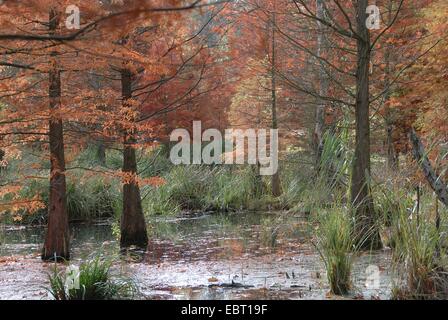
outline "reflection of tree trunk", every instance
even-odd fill
[[[356,106],[355,114],[356,122],[356,138],[351,187],[351,195],[352,201],[355,211],[355,231],[364,248],[376,248],[381,247],[378,229],[376,223],[374,207],[369,185],[370,173],[370,132],[369,109],[369,77],[370,55],[371,54],[369,33],[365,22],[367,18],[366,11],[368,0],[357,0],[357,33],[362,38],[357,40]]]
[[[272,90],[271,88],[272,96],[272,129],[276,130],[278,129],[277,110],[276,87],[276,77],[275,70],[276,58],[275,35],[275,26],[276,14],[274,11],[272,14],[272,50],[271,73],[271,78]],[[275,198],[282,194],[280,178],[279,173],[279,167],[277,171],[272,176],[272,194]],[[273,156],[278,156],[276,155],[270,155]]]
[[[146,249],[148,242],[146,227],[141,201],[139,185],[137,179],[137,165],[135,147],[136,140],[135,137],[135,129],[128,130],[127,127],[124,138],[124,150],[123,173],[129,174],[130,178],[123,187],[123,211],[121,219],[121,235],[120,244],[121,248],[126,248],[131,246],[135,246],[142,249]],[[121,71],[123,106],[128,107],[129,100],[132,98],[132,74],[130,70],[125,69]]]
[[[323,63],[319,58],[324,58],[324,52],[327,48],[327,44],[325,38],[324,29],[321,22],[317,21],[318,32],[317,35],[317,53],[319,69],[318,73],[319,89],[319,97],[317,103],[315,115],[315,125],[313,139],[313,145],[316,158],[316,168],[319,169],[324,143],[323,139],[325,128],[325,116],[326,106],[324,98],[328,95],[329,80],[324,68]],[[324,5],[323,0],[316,0],[316,14],[319,19],[324,19]]]
[[[448,207],[448,186],[436,173],[433,168],[422,143],[414,129],[411,129],[409,136],[412,144],[413,150],[413,154],[415,159],[418,163],[426,178],[429,184],[436,194],[438,198],[444,205]]]
[[[50,174],[50,188],[48,214],[48,226],[42,256],[42,260],[58,260],[69,259],[69,235],[68,216],[66,206],[66,189],[65,166],[64,150],[63,131],[63,125],[61,117],[58,113],[60,108],[61,88],[60,70],[56,66],[56,53],[54,51],[52,60],[53,68],[49,73],[49,92],[50,114],[49,132],[51,165]],[[50,10],[49,33],[53,35],[58,25],[58,14],[53,10]]]

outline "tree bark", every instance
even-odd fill
[[[396,170],[399,168],[398,154],[394,145],[393,140],[392,133],[393,135],[393,125],[389,123],[388,119],[386,114],[386,134],[387,160],[387,165],[389,169]]]
[[[261,196],[262,195],[264,191],[263,184],[262,176],[260,174],[260,168],[261,166],[259,162],[257,160],[257,164],[252,166],[251,167],[253,171],[253,194],[257,197]]]
[[[325,118],[326,104],[322,97],[326,97],[328,94],[329,80],[322,62],[319,58],[324,58],[324,50],[326,50],[327,43],[325,39],[324,28],[321,22],[317,21],[318,32],[317,35],[317,50],[316,54],[318,58],[319,70],[318,72],[319,92],[319,98],[318,96],[315,117],[315,125],[313,139],[313,145],[316,158],[316,168],[318,172],[324,145],[323,139],[325,130]],[[316,16],[320,19],[324,19],[324,5],[323,0],[316,0]]]
[[[448,186],[436,173],[432,166],[430,161],[425,151],[424,147],[415,130],[412,128],[409,134],[409,136],[413,149],[413,154],[415,159],[418,163],[428,182],[431,187],[436,194],[438,198],[444,205],[448,207]]]
[[[136,140],[135,137],[136,132],[134,128],[130,129],[126,129],[124,135],[124,151],[123,172],[132,176],[132,179],[123,185],[123,211],[121,219],[121,231],[120,248],[125,249],[134,246],[140,249],[146,250],[148,239],[145,220],[142,208],[139,185],[137,179],[137,167],[135,147]],[[123,106],[127,108],[132,97],[132,72],[127,69],[122,69],[121,74],[122,90]]]
[[[275,31],[276,15],[275,10],[272,14],[272,47],[271,76],[271,81],[272,89],[271,87],[272,105],[272,129],[277,130],[278,128],[277,109],[276,86],[276,72],[275,68],[276,62],[276,56],[275,35]],[[272,195],[275,197],[279,197],[282,193],[280,178],[279,172],[280,168],[279,165],[277,171],[273,174],[271,178],[272,190]]]
[[[1,163],[3,161],[4,157],[6,154],[4,150],[0,149],[0,173],[1,173],[4,167],[3,166]]]
[[[398,160],[398,153],[395,147],[393,140],[393,128],[394,130],[393,121],[394,123],[392,112],[387,104],[389,102],[391,94],[391,87],[390,89],[392,75],[391,70],[391,58],[392,50],[390,46],[386,46],[384,49],[385,73],[385,88],[387,91],[384,100],[386,107],[384,119],[385,120],[386,134],[387,161],[388,169],[397,170],[399,165]],[[392,23],[393,19],[393,14],[392,1],[390,0],[388,3],[388,24]]]
[[[371,170],[370,165],[370,131],[369,108],[369,70],[371,54],[369,32],[366,25],[367,16],[366,9],[368,4],[368,0],[357,0],[357,32],[360,37],[357,41],[357,61],[356,84],[356,108],[355,112],[356,124],[356,137],[351,186],[351,198],[355,213],[355,232],[361,247],[376,249],[381,247],[381,243],[377,226],[376,221],[373,200],[370,190],[369,182]]]
[[[66,188],[65,165],[63,130],[63,123],[61,117],[58,113],[61,103],[61,84],[60,71],[57,66],[56,60],[57,52],[53,52],[51,62],[53,67],[49,73],[49,102],[50,112],[49,133],[50,155],[51,166],[50,171],[50,188],[48,214],[48,224],[42,256],[42,260],[52,260],[61,261],[70,259],[68,212],[66,208]],[[55,10],[51,9],[49,17],[49,25],[50,35],[53,35],[57,29],[59,17]]]
[[[101,164],[99,165],[105,166],[106,164],[106,150],[105,143],[102,141],[98,141],[96,147],[98,162]]]

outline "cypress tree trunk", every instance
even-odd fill
[[[318,59],[317,63],[319,64],[318,78],[319,84],[319,96],[316,108],[315,117],[315,125],[313,139],[313,145],[316,158],[316,166],[318,172],[319,170],[324,143],[323,139],[325,128],[325,116],[326,104],[322,97],[326,97],[328,94],[329,80],[324,68],[323,62]],[[321,22],[317,21],[318,30],[317,45],[317,58],[324,58],[324,50],[327,50],[327,43],[325,39],[324,28]],[[316,0],[316,16],[321,19],[324,19],[324,5],[323,0]]]
[[[272,12],[272,50],[271,73],[271,81],[272,89],[271,87],[272,101],[272,129],[278,129],[277,112],[276,86],[276,77],[275,70],[276,58],[275,35],[276,12]],[[278,170],[273,174],[271,178],[272,188],[272,194],[274,197],[278,197],[282,194],[280,178],[279,173],[280,167]]]
[[[386,106],[385,118],[386,136],[387,160],[387,164],[388,168],[393,170],[397,170],[399,166],[399,156],[397,151],[393,142],[393,128],[394,130],[393,122],[394,122],[390,108]],[[392,75],[391,70],[391,59],[392,49],[387,45],[384,50],[385,71],[386,78],[385,83],[385,87],[387,90],[384,100],[386,104],[390,99],[392,89],[390,88]],[[392,23],[393,18],[393,14],[392,1],[388,1],[388,24]]]
[[[123,211],[121,219],[121,232],[120,247],[123,249],[134,246],[140,249],[146,249],[148,243],[147,230],[141,203],[140,190],[136,180],[137,174],[137,167],[135,147],[136,140],[135,137],[135,129],[125,130],[124,137],[124,153],[123,172],[133,176],[134,177],[123,186]],[[132,75],[131,71],[127,69],[122,69],[121,74],[122,90],[123,106],[127,107],[129,102],[132,97]]]
[[[4,167],[1,165],[2,160],[3,162],[4,157],[6,154],[4,150],[0,149],[0,173],[1,173]]]
[[[370,190],[369,182],[371,170],[370,165],[370,132],[369,109],[369,70],[371,54],[369,32],[366,25],[367,16],[366,11],[368,0],[357,0],[357,33],[361,38],[357,40],[357,61],[356,84],[356,108],[355,112],[356,122],[356,135],[355,150],[351,186],[351,198],[355,213],[355,233],[363,248],[369,248],[376,249],[382,247],[376,222],[373,200]]]
[[[50,171],[50,188],[48,214],[48,224],[42,256],[42,260],[57,260],[55,261],[67,260],[70,258],[69,247],[69,231],[68,216],[66,206],[66,188],[65,165],[63,127],[62,119],[58,113],[60,107],[61,89],[61,84],[60,71],[57,66],[56,59],[57,52],[52,52],[52,61],[53,67],[49,74],[49,93],[50,115],[49,131],[50,151],[51,166]],[[58,26],[58,15],[54,9],[51,9],[49,17],[49,24],[50,34],[54,34]]]
[[[251,167],[253,172],[253,194],[257,197],[261,196],[263,193],[264,192],[263,183],[262,177],[260,173],[260,168],[261,166],[259,162],[257,161],[256,165],[252,165]]]
[[[106,164],[106,149],[105,145],[103,141],[99,141],[96,146],[97,156],[99,163],[103,166],[107,165]]]
[[[386,137],[387,159],[387,165],[389,169],[396,170],[399,168],[398,155],[398,154],[394,145],[393,140],[392,133],[393,135],[393,127],[394,126],[389,123],[388,119],[386,119]]]

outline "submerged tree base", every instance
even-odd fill
[[[148,245],[148,237],[146,233],[146,229],[144,230],[138,234],[131,235],[127,234],[123,234],[123,229],[121,232],[120,242],[120,246],[121,250],[125,250],[134,248],[138,248],[138,250],[145,251]]]

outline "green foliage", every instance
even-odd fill
[[[104,300],[130,298],[136,295],[137,289],[132,281],[125,279],[112,279],[111,270],[112,261],[101,260],[98,256],[97,258],[83,262],[79,268],[79,288],[71,288],[66,285],[67,276],[66,272],[58,272],[56,264],[54,268],[53,274],[49,275],[50,287],[48,290],[55,300]]]
[[[116,204],[120,201],[120,191],[117,187],[117,183],[107,182],[100,176],[95,176],[81,181],[74,179],[68,179],[67,186],[67,208],[70,220],[89,220],[99,218],[111,217],[114,213]],[[30,199],[38,195],[42,202],[48,205],[48,196],[49,192],[48,181],[40,179],[29,179],[20,192],[20,198],[25,199]],[[47,209],[43,208],[33,213],[29,213],[24,211],[20,214],[22,218],[21,222],[27,224],[40,224],[45,222],[47,217]]]
[[[67,208],[70,220],[87,220],[110,217],[117,212],[121,212],[119,208],[121,205],[121,193],[119,179],[107,178],[100,174],[93,175],[88,171],[80,169],[74,169],[67,172]],[[19,196],[17,200],[24,200],[35,199],[36,195],[45,204],[45,208],[39,209],[35,212],[28,212],[25,210],[13,213],[6,213],[2,218],[2,220],[10,223],[14,222],[12,216],[21,216],[20,222],[24,224],[45,224],[47,217],[47,209],[49,194],[49,183],[47,178],[38,178],[48,176],[47,162],[39,162],[32,152],[23,154],[23,159],[11,161],[7,174],[6,180],[13,180],[17,173],[19,161],[22,161],[29,164],[26,169],[22,169],[22,173],[35,178],[29,178],[24,181],[24,185],[19,192]],[[88,147],[80,153],[71,165],[74,167],[91,168],[98,165],[98,161],[96,151],[94,147]],[[6,201],[11,200],[11,194],[0,200]],[[37,162],[39,169],[33,169],[33,164]]]
[[[92,177],[76,184],[70,180],[67,186],[67,208],[70,219],[83,220],[87,220],[97,218],[111,217],[114,213],[114,203],[119,200],[120,190],[116,187],[117,183],[106,181],[101,175],[96,177]]]
[[[288,158],[283,165],[281,173],[281,177],[283,193],[280,197],[280,202],[284,208],[289,208],[295,211],[304,212],[303,208],[304,192],[310,187],[309,183],[310,175],[311,170],[307,170],[310,166],[304,168],[304,164],[298,164],[291,160],[291,163]],[[304,155],[294,153],[294,158],[302,158],[303,160]]]
[[[314,213],[333,205],[334,202],[342,203],[347,194],[350,177],[352,156],[349,146],[350,137],[348,129],[342,129],[337,133],[328,130],[324,134],[324,143],[319,163],[315,166],[315,159],[303,153],[289,155],[282,167],[282,171],[283,193],[280,199],[283,206],[297,212]],[[342,128],[348,128],[344,121],[340,124]],[[302,163],[297,164],[294,160],[301,159]],[[289,159],[293,155],[294,159]],[[290,160],[293,165],[289,164]]]
[[[338,184],[333,183],[334,179],[329,179],[329,171],[322,169],[317,174],[312,165],[313,160],[305,154],[294,154],[294,158],[303,159],[304,163],[297,164],[296,162],[286,159],[282,168],[282,181],[283,193],[280,199],[283,208],[289,208],[292,212],[307,213],[317,213],[322,209],[332,206],[335,202],[342,203],[346,193],[346,188]],[[342,172],[337,176],[342,178],[338,181],[343,181],[344,173],[347,168],[346,166],[340,166]]]
[[[335,207],[322,212],[318,218],[319,225],[317,233],[317,242],[316,246],[325,265],[327,276],[331,291],[334,294],[340,295],[347,294],[351,287],[351,272],[355,254],[357,250],[355,243],[355,239],[352,228],[352,223],[348,211],[340,207]]]
[[[448,279],[446,272],[448,266],[445,254],[441,249],[441,242],[440,231],[435,227],[435,222],[430,219],[427,214],[422,213],[418,219],[416,216],[410,216],[406,210],[401,210],[399,216],[394,225],[395,237],[395,246],[394,255],[399,275],[403,278],[402,285],[397,286],[394,290],[394,297],[398,299],[427,299],[446,298],[448,295]]]
[[[215,168],[212,174],[212,179],[209,183],[209,187],[204,195],[203,206],[208,209],[223,211],[243,209],[248,207],[250,200],[256,197],[255,190],[257,182],[255,179],[254,172],[250,167],[246,166],[238,169],[230,170],[224,167]]]
[[[168,182],[160,187],[149,187],[142,190],[143,198],[142,204],[144,208],[145,212],[152,214],[176,214],[183,210],[198,210],[202,208],[201,203],[201,198],[205,193],[210,175],[209,168],[204,168],[197,166],[175,166],[162,177]]]
[[[324,132],[324,144],[320,160],[318,167],[319,171],[318,180],[329,185],[330,189],[338,186],[347,186],[348,184],[352,160],[352,154],[348,146],[349,139],[348,130],[344,129],[338,134],[328,131]]]
[[[136,154],[137,166],[139,169],[139,176],[144,177],[161,176],[170,170],[173,166],[169,158],[169,154],[165,145],[162,145],[150,151],[144,150],[137,150]],[[121,151],[115,150],[109,150],[107,154],[106,163],[106,167],[111,170],[121,170],[123,163],[123,155]]]
[[[142,190],[143,196],[143,206],[146,213],[155,215],[168,214],[177,214],[183,210],[188,211],[197,211],[208,210],[219,211],[238,210],[242,208],[247,208],[254,197],[254,174],[250,167],[243,167],[231,170],[223,166],[210,167],[208,166],[191,166],[174,166],[166,173],[163,176],[167,183],[158,187],[147,187]]]

